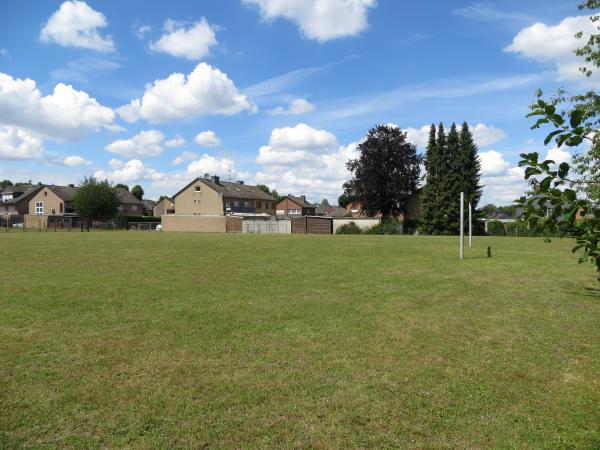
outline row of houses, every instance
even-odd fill
[[[165,197],[155,205],[153,212],[154,216],[174,215],[189,216],[231,215],[250,216],[265,215],[279,217],[323,216],[330,217],[346,217],[361,218],[367,216],[360,202],[349,203],[345,208],[337,207],[322,207],[308,202],[305,195],[297,196],[287,195],[278,200],[256,186],[246,184],[242,181],[231,182],[222,180],[217,176],[198,177],[180,190],[173,197]],[[415,214],[418,207],[417,202],[409,202],[409,211]]]
[[[0,190],[0,217],[23,216],[27,215],[36,216],[74,216],[78,213],[74,210],[73,201],[78,188],[73,185],[62,186],[54,185],[22,185],[8,187]],[[128,215],[140,215],[151,214],[154,203],[150,204],[144,201],[139,200],[125,189],[117,188],[116,192],[120,203],[118,209],[119,214]]]

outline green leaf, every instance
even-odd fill
[[[569,201],[574,202],[576,199],[576,193],[574,190],[570,189],[565,189],[563,193],[564,195]]]
[[[562,131],[564,130],[555,130],[546,137],[544,141],[544,145],[548,145],[548,144],[552,139],[554,137],[564,132]]]
[[[559,166],[557,175],[562,179],[564,179],[568,174],[570,170],[570,165],[566,162],[562,162]]]
[[[579,126],[581,123],[583,119],[584,115],[584,111],[581,109],[574,109],[570,114],[570,124],[571,128],[575,128]]]
[[[538,169],[534,167],[527,167],[527,168],[525,171],[525,178],[526,180],[530,178],[530,177],[534,175],[541,174],[542,172]]]

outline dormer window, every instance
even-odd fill
[[[201,192],[201,188],[198,184],[196,187],[195,185],[195,192]]]

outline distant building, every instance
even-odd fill
[[[270,195],[255,186],[246,184],[242,181],[232,182],[221,181],[217,175],[209,178],[197,178],[182,189],[173,196],[175,210],[177,215],[215,215],[238,214],[275,214],[276,200]]]
[[[143,201],[135,197],[132,193],[125,189],[121,188],[116,188],[117,196],[119,200],[118,214],[123,215],[143,215],[145,205]]]
[[[45,185],[40,188],[36,194],[29,199],[28,206],[28,214],[40,216],[71,215],[75,214],[73,202],[77,188],[73,185],[63,186],[49,185]]]
[[[290,216],[294,217],[303,216],[312,216],[316,215],[316,205],[307,202],[306,196],[295,197],[288,194],[277,203],[276,212],[277,216]]]
[[[174,200],[168,197],[164,197],[163,199],[156,203],[153,209],[153,216],[158,217],[165,215],[175,214],[175,209]]]
[[[21,216],[29,213],[29,201],[38,191],[42,189],[42,186],[36,186],[26,185],[28,186],[8,187],[2,190],[0,194],[0,216],[6,217],[7,216]]]

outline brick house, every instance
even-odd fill
[[[175,210],[177,215],[222,215],[239,213],[275,215],[276,200],[270,195],[255,186],[246,184],[242,181],[232,182],[221,181],[217,175],[209,178],[198,177],[173,196]]]
[[[156,203],[153,209],[153,216],[158,217],[164,215],[175,214],[175,208],[174,199],[167,197],[163,198],[163,199]]]
[[[38,191],[42,189],[42,186],[20,186],[18,187],[10,187],[3,189],[0,195],[0,216],[6,217],[7,216],[21,216],[29,213],[29,201]]]
[[[287,195],[280,200],[277,204],[276,213],[279,216],[290,216],[294,217],[299,216],[312,216],[316,215],[316,205],[309,203],[304,195],[297,197]]]

